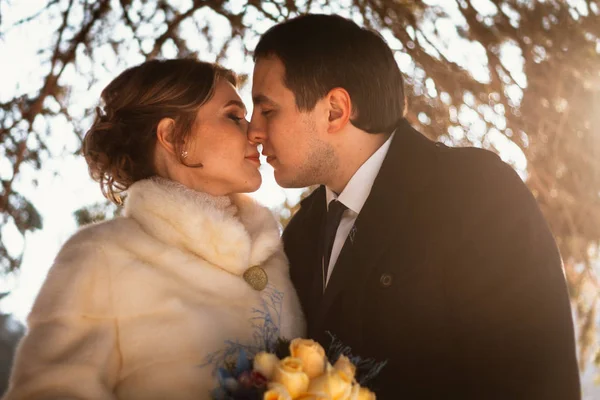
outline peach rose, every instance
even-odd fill
[[[356,400],[376,400],[376,395],[368,389],[360,386],[359,385]]]
[[[376,400],[375,394],[370,391],[366,388],[361,387],[359,384],[354,384],[356,385],[353,385],[351,393],[348,399],[349,400]]]
[[[327,394],[323,393],[304,393],[300,395],[294,400],[331,400],[331,396]]]
[[[275,369],[273,376],[273,382],[285,386],[291,397],[294,399],[302,393],[306,392],[309,384],[309,378],[303,370],[302,360],[292,357],[287,357],[279,362],[279,363]]]
[[[332,400],[344,400],[349,398],[352,392],[352,386],[353,380],[345,373],[334,368],[330,370],[326,373],[315,379],[310,382],[307,393],[322,393],[330,396]]]
[[[301,359],[303,364],[303,369],[310,379],[316,378],[324,373],[327,361],[324,350],[317,342],[309,339],[300,339],[298,338],[291,341],[290,348],[291,357]]]
[[[262,400],[292,400],[291,396],[284,385],[269,383],[269,388],[265,393]]]
[[[259,373],[264,376],[267,380],[271,380],[273,376],[276,367],[279,363],[280,360],[278,358],[275,354],[263,352],[259,352],[255,357],[253,363],[253,370]]]
[[[349,360],[349,358],[343,355],[339,357],[339,358],[333,367],[334,369],[344,373],[348,376],[351,381],[355,378],[356,368],[353,363]]]

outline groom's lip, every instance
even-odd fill
[[[276,159],[276,157],[274,156],[267,156],[267,160],[266,158],[267,163],[270,163]]]

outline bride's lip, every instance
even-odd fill
[[[246,159],[256,163],[259,165],[261,164],[260,161],[260,157],[258,156],[249,156],[251,157],[246,157]]]
[[[274,156],[267,156],[266,160],[268,164],[269,163],[270,163],[276,159],[276,157]]]

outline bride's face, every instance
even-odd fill
[[[246,109],[234,86],[225,79],[220,79],[216,84],[214,93],[211,99],[199,108],[191,133],[187,139],[184,148],[185,154],[184,161],[188,166],[182,164],[177,157],[172,156],[167,167],[167,178],[177,181],[192,189],[198,190],[214,195],[226,195],[234,193],[253,192],[260,187],[261,182],[259,153],[257,149],[257,144],[249,141],[247,135],[248,123],[246,119]],[[200,163],[202,167],[189,167]]]

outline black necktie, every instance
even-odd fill
[[[324,251],[323,258],[324,267],[323,272],[323,286],[325,287],[329,267],[329,263],[334,242],[338,226],[341,220],[343,214],[347,207],[337,200],[332,200],[329,205],[326,217],[326,224],[325,226],[323,247]]]

